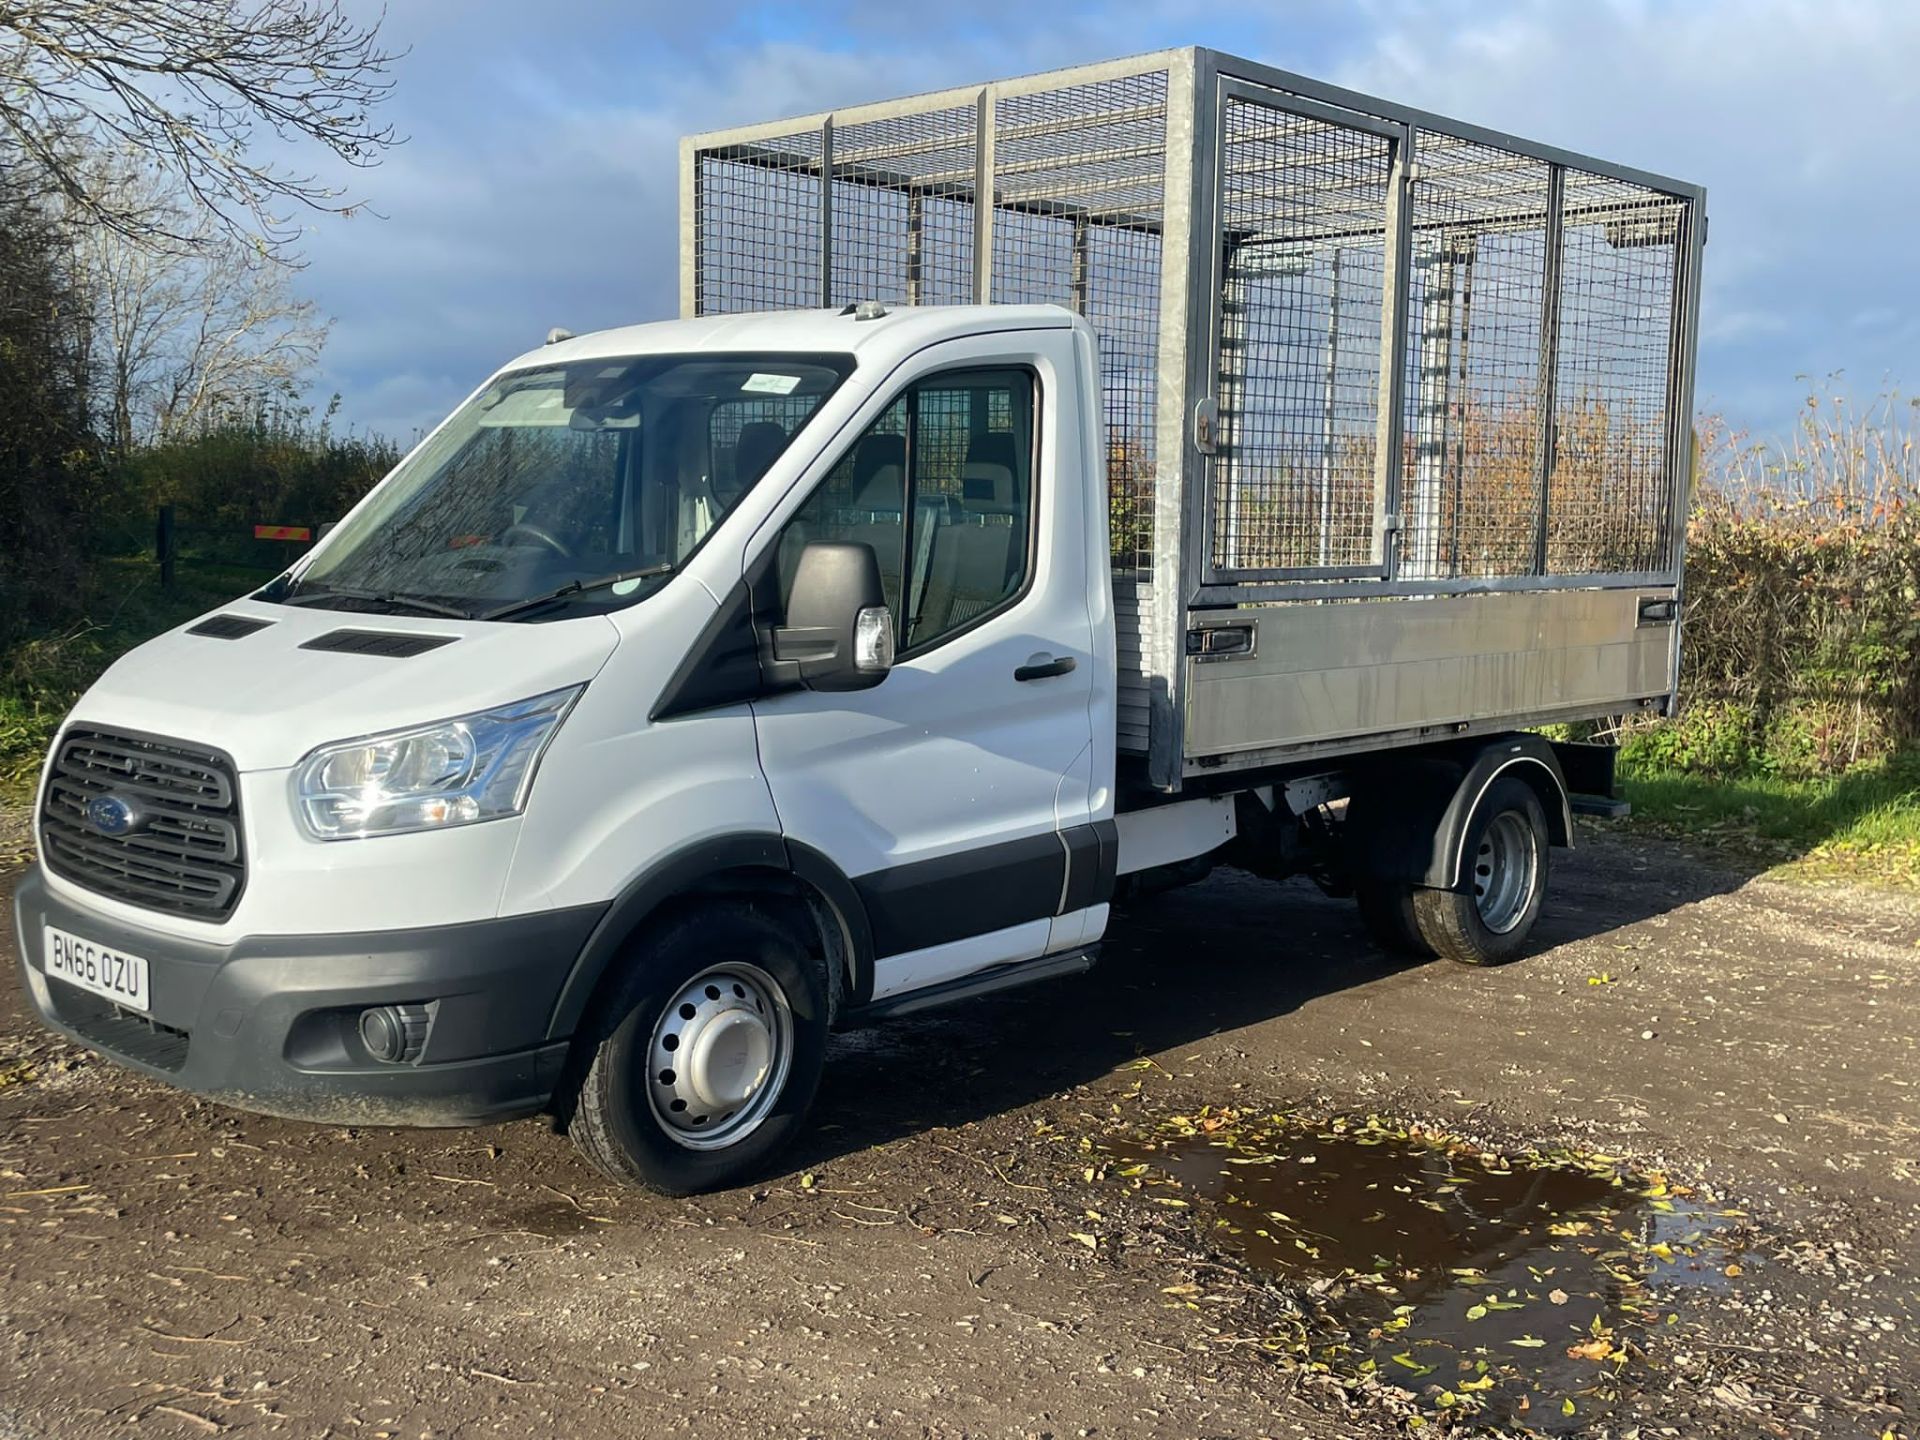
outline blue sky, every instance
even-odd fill
[[[1710,215],[1699,402],[1759,431],[1783,430],[1812,377],[1842,371],[1856,395],[1920,376],[1920,176],[1913,139],[1920,134],[1920,5],[1907,0],[1275,0],[1196,7],[1167,0],[1051,0],[1047,5],[977,7],[852,0],[834,4],[619,3],[615,0],[393,0],[382,34],[409,50],[386,115],[408,139],[379,169],[347,177],[353,194],[384,218],[313,218],[300,285],[335,322],[316,391],[341,393],[343,421],[408,440],[494,368],[560,324],[581,331],[676,313],[677,139],[683,133],[1182,44],[1204,44],[1484,124],[1706,184]]]

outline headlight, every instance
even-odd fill
[[[541,754],[583,688],[577,686],[502,707],[417,728],[323,746],[306,757],[294,770],[295,809],[303,826],[315,839],[335,840],[450,827],[518,814],[523,808]]]

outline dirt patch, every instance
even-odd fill
[[[565,1141],[536,1122],[476,1131],[338,1129],[244,1115],[185,1098],[51,1040],[29,1022],[11,984],[0,998],[0,1068],[27,1060],[39,1078],[0,1091],[0,1436],[451,1435],[964,1436],[1370,1437],[1402,1432],[1398,1412],[1264,1343],[1311,1317],[1311,1278],[1256,1273],[1195,1222],[1200,1206],[1162,1206],[1114,1176],[1097,1142],[1216,1106],[1254,1115],[1387,1115],[1504,1155],[1561,1148],[1600,1153],[1745,1212],[1755,1231],[1738,1285],[1690,1298],[1680,1323],[1650,1325],[1628,1411],[1578,1417],[1589,1434],[1906,1436],[1920,1362],[1920,1082],[1911,1017],[1920,986],[1920,917],[1881,896],[1742,882],[1671,847],[1599,836],[1558,869],[1538,955],[1500,971],[1388,964],[1367,946],[1351,905],[1229,874],[1149,902],[1120,922],[1095,972],[838,1040],[813,1127],[783,1173],[750,1190],[674,1203],[619,1192],[581,1169]]]

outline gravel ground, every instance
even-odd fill
[[[0,1129],[0,1440],[99,1435],[618,1436],[1369,1437],[1402,1433],[1362,1382],[1312,1374],[1258,1342],[1306,1299],[1215,1247],[1201,1212],[1166,1207],[1114,1178],[1089,1143],[1211,1107],[1386,1115],[1504,1147],[1561,1142],[1632,1159],[1749,1216],[1738,1280],[1671,1299],[1678,1320],[1647,1335],[1625,1405],[1586,1434],[1910,1437],[1920,1363],[1920,1096],[1912,1018],[1920,974],[1920,913],[1883,893],[1746,880],[1670,846],[1595,829],[1559,868],[1536,955],[1497,971],[1388,963],[1368,948],[1351,905],[1227,872],[1123,916],[1095,972],[838,1040],[814,1128],[780,1174],[749,1190],[679,1202],[618,1192],[587,1172],[541,1122],[462,1132],[340,1130],[243,1115],[176,1094],[50,1039],[31,1022],[13,980],[0,982],[0,1083]]]

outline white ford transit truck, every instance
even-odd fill
[[[457,1125],[551,1112],[607,1174],[676,1193],[727,1185],[759,1170],[804,1121],[833,1029],[1091,967],[1121,900],[1226,863],[1355,895],[1375,937],[1397,950],[1486,964],[1517,953],[1542,907],[1551,848],[1572,843],[1571,796],[1608,789],[1603,757],[1529,729],[1671,706],[1676,687],[1692,374],[1704,218],[1699,188],[1437,117],[1204,50],[1183,50],[692,138],[682,147],[682,319],[552,339],[496,372],[299,562],[267,586],[128,653],[79,702],[52,745],[38,800],[39,857],[15,895],[21,977],[49,1026],[142,1072],[236,1106],[339,1123]]]

